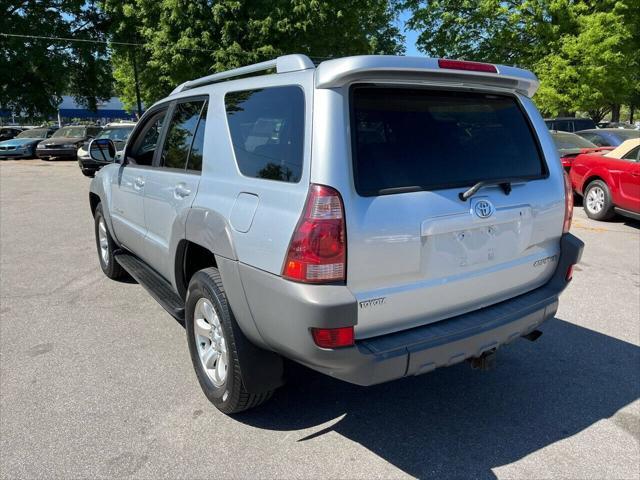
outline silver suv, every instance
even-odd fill
[[[532,73],[512,67],[442,59],[380,56],[359,56],[326,61],[316,66],[304,55],[291,55],[184,83],[146,112],[129,138],[122,159],[101,169],[91,184],[90,194],[100,265],[110,279],[129,273],[173,316],[185,322],[191,358],[203,392],[223,413],[237,412],[263,403],[282,382],[284,357],[331,376],[360,385],[372,385],[468,360],[476,367],[490,368],[497,348],[520,337],[538,338],[538,326],[556,313],[559,295],[566,286],[584,246],[570,231],[572,195],[548,129],[531,100],[539,82]],[[92,141],[89,154],[97,161],[112,161],[116,150],[108,138]]]

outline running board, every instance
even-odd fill
[[[135,256],[128,253],[120,252],[115,253],[115,259],[139,284],[143,286],[162,307],[175,318],[183,323],[185,313],[184,302],[174,290],[170,284],[150,267]]]

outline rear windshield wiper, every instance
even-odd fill
[[[459,193],[460,200],[465,201],[477,193],[477,191],[484,187],[489,186],[500,186],[503,190],[507,196],[511,191],[511,184],[514,182],[518,182],[523,180],[519,178],[504,178],[506,179],[490,180],[486,180],[480,181],[475,184],[467,190]]]

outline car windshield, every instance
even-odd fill
[[[116,141],[125,142],[128,138],[133,129],[133,126],[129,127],[123,127],[111,128],[107,127],[95,138],[107,138]]]
[[[576,149],[585,148],[597,148],[597,146],[591,142],[580,136],[568,133],[562,133],[559,132],[551,134],[558,150]]]
[[[32,130],[27,130],[20,133],[16,138],[46,138],[48,130],[46,129],[30,129]]]
[[[52,138],[81,138],[85,137],[86,133],[86,127],[64,127],[57,131],[52,135]]]

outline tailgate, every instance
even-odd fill
[[[365,338],[426,324],[490,305],[529,291],[547,282],[557,265],[564,212],[563,186],[559,181],[553,181],[529,121],[515,96],[425,89],[364,86],[352,90],[352,111],[354,184],[358,193],[346,203],[348,255],[347,285],[359,301],[357,338]],[[458,195],[477,182],[513,177],[510,190],[497,185],[484,187],[464,202]]]

